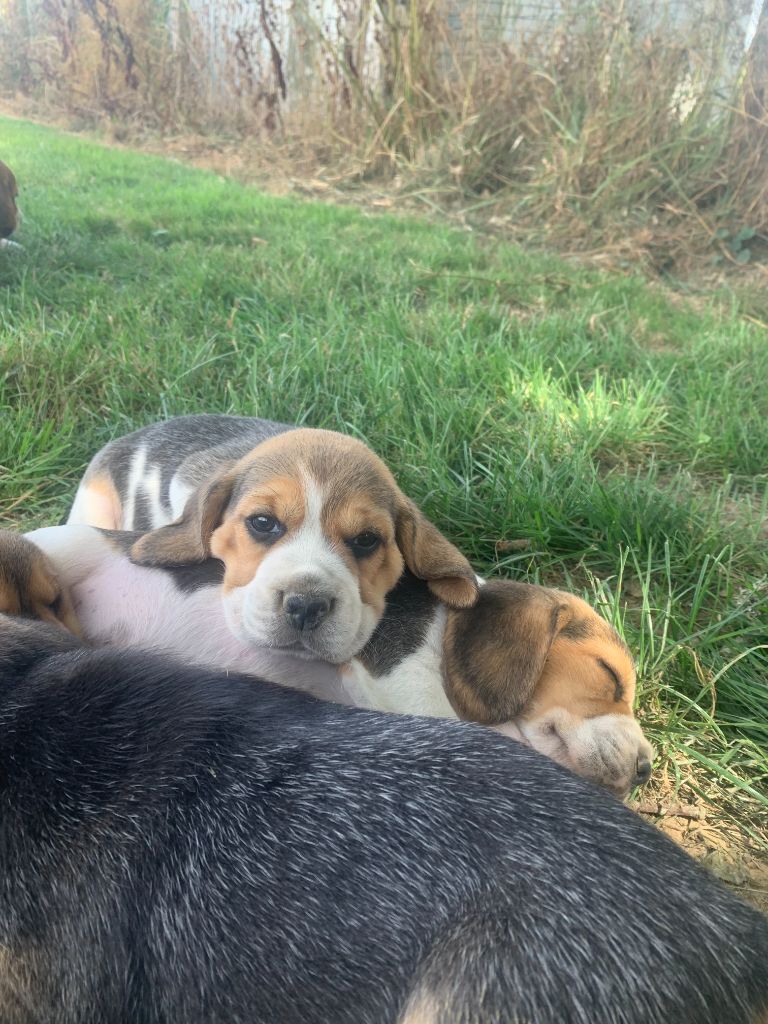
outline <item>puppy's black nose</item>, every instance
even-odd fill
[[[636,766],[635,785],[641,785],[646,783],[650,778],[652,769],[651,762],[648,758],[643,756],[637,759]]]
[[[299,631],[310,631],[316,629],[328,615],[332,606],[332,600],[327,597],[320,595],[291,594],[285,598],[283,606],[286,616],[293,627]]]

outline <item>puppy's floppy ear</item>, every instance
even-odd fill
[[[32,612],[37,619],[64,627],[68,631],[75,636],[82,638],[82,630],[76,614],[70,593],[66,587],[57,588],[58,592],[51,602],[37,596],[37,591],[32,589],[30,599],[31,608]],[[38,571],[37,567],[33,572],[32,581]]]
[[[232,494],[236,476],[232,473],[224,473],[195,490],[188,499],[181,515],[174,523],[147,533],[134,543],[130,550],[130,559],[138,565],[164,567],[192,564],[202,562],[211,557],[210,544],[211,535],[220,523]]]
[[[82,636],[81,628],[75,612],[71,596],[67,588],[61,586],[58,573],[53,563],[41,549],[26,537],[4,530],[0,534],[0,612],[51,623],[63,628],[78,637]]]
[[[443,675],[446,694],[460,718],[485,724],[499,724],[517,717],[527,706],[539,681],[554,640],[571,618],[571,607],[556,595],[541,588],[507,581],[490,581],[481,588],[478,603],[471,609],[450,613],[444,638]]]
[[[397,543],[408,569],[418,578],[427,581],[429,588],[440,600],[451,608],[469,608],[476,602],[479,591],[477,579],[468,560],[425,518],[413,502],[404,497],[396,515],[395,535]]]

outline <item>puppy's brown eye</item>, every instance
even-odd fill
[[[285,527],[276,517],[270,514],[264,513],[262,514],[255,514],[246,518],[245,522],[248,529],[254,538],[262,542],[267,541],[274,541],[285,533]]]
[[[354,537],[346,541],[348,547],[357,558],[363,558],[372,554],[382,543],[382,539],[375,533],[371,531],[364,531]]]

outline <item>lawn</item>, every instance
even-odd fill
[[[333,428],[361,436],[389,462],[402,486],[471,558],[480,573],[555,583],[582,592],[615,620],[639,660],[641,718],[661,754],[654,784],[662,797],[705,798],[746,834],[768,843],[768,334],[729,309],[689,305],[634,277],[605,275],[489,239],[419,221],[271,196],[175,162],[107,148],[28,123],[0,119],[0,156],[16,170],[26,219],[19,233],[23,254],[0,253],[0,525],[28,528],[60,521],[88,458],[108,439],[161,417],[200,411],[236,412]]]

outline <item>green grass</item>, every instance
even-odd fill
[[[420,222],[270,196],[177,163],[109,149],[27,123],[0,120],[0,156],[17,171],[26,219],[18,235],[24,254],[0,253],[0,523],[28,527],[55,522],[65,513],[88,457],[109,438],[161,417],[200,411],[238,412],[344,430],[364,438],[389,462],[403,487],[485,573],[552,582],[584,592],[620,624],[641,665],[641,718],[662,752],[660,779],[708,797],[752,835],[768,837],[768,559],[765,524],[768,451],[768,338],[761,330],[718,308],[693,310],[632,277],[601,275],[508,245]]]

